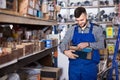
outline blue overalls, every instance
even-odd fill
[[[97,65],[99,62],[100,58],[98,50],[93,50],[92,59],[90,60],[78,58],[76,59],[69,59],[69,80],[97,80],[97,74],[98,70]],[[75,27],[74,34],[72,40],[72,44],[75,45],[76,45],[82,42],[95,42],[95,39],[93,34],[92,33],[93,25],[94,24],[90,23],[91,26],[90,27],[89,33],[79,33],[78,30],[78,26]]]

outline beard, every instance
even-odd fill
[[[88,21],[86,19],[86,21],[83,26],[80,27],[82,27],[86,26]]]

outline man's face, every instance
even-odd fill
[[[87,18],[86,14],[82,13],[80,17],[78,18],[76,18],[76,20],[78,24],[81,28],[85,26],[87,22]]]

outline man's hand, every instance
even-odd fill
[[[80,56],[78,56],[78,55],[71,53],[76,51],[74,50],[65,50],[64,53],[68,58],[75,59]]]
[[[81,43],[80,43],[76,46],[80,49],[81,49],[85,48],[89,46],[89,43],[87,42],[83,42]]]

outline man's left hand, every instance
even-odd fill
[[[80,49],[81,49],[85,48],[89,46],[89,43],[87,42],[83,42],[81,43],[80,43],[76,46]]]

